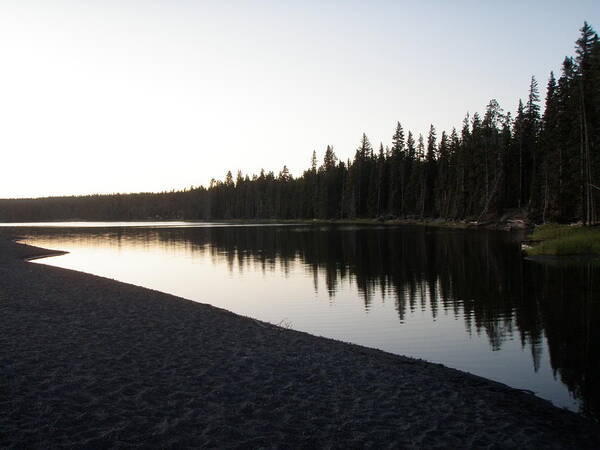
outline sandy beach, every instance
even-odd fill
[[[438,365],[286,329],[167,294],[79,272],[30,263],[25,260],[51,252],[19,244],[0,238],[0,448],[106,448],[110,447],[211,448],[600,448],[600,426],[576,414],[554,407],[547,401],[489,380]]]

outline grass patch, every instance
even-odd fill
[[[592,228],[577,226],[550,224],[538,226],[530,236],[530,239],[541,242],[525,250],[528,255],[591,255],[593,254],[600,255],[600,228],[596,227]]]
[[[562,238],[574,234],[583,229],[583,227],[579,226],[575,226],[563,225],[551,223],[547,224],[536,226],[532,233],[528,236],[531,240],[542,241],[551,239]]]

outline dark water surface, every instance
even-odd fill
[[[67,255],[41,260],[45,264],[75,269],[147,287],[228,309],[234,312],[295,329],[437,362],[528,390],[560,406],[600,417],[600,265],[593,261],[529,261],[522,258],[517,235],[501,232],[448,230],[419,227],[324,227],[297,225],[241,226],[179,223],[139,227],[124,226],[102,227],[20,227],[16,232],[33,245],[69,251]]]

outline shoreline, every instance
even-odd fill
[[[519,231],[532,229],[534,225],[520,219],[492,220],[487,221],[449,220],[437,218],[395,218],[391,219],[377,218],[331,219],[316,219],[224,219],[206,220],[184,219],[153,219],[124,221],[92,221],[76,219],[44,222],[14,222],[15,226],[21,227],[23,223],[29,223],[53,225],[63,223],[125,223],[132,222],[138,224],[146,223],[151,224],[158,222],[164,224],[184,222],[189,223],[252,225],[262,224],[267,225],[275,225],[279,224],[286,225],[351,225],[378,226],[393,226],[406,225],[443,228],[479,230],[512,231]],[[4,222],[3,226],[9,228],[12,222]]]
[[[544,447],[557,448],[596,448],[600,446],[599,425],[525,392],[477,376],[435,364],[282,328],[190,300],[76,271],[27,263],[26,259],[61,254],[0,239],[0,319],[3,330],[0,355],[3,386],[7,386],[8,398],[2,396],[0,446],[41,448],[51,445],[97,446],[114,445],[230,447],[385,447],[477,447],[492,445],[502,448]]]

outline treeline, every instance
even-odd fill
[[[213,180],[209,187],[159,194],[125,194],[0,201],[0,221],[56,220],[217,219],[270,219],[432,218],[481,220],[516,209],[528,212],[533,220],[567,222],[580,220],[587,224],[598,223],[597,205],[600,198],[600,43],[594,30],[586,22],[576,43],[575,57],[566,57],[558,80],[552,72],[547,84],[545,105],[542,112],[538,82],[532,77],[527,98],[520,102],[516,113],[505,113],[495,99],[490,101],[483,115],[477,113],[465,117],[461,129],[438,133],[432,125],[427,136],[413,134],[397,124],[390,146],[374,148],[364,133],[353,160],[340,161],[329,145],[320,164],[314,151],[311,167],[295,179],[285,166],[278,174],[263,171],[251,177],[238,172],[236,178],[229,171],[224,180]]]

